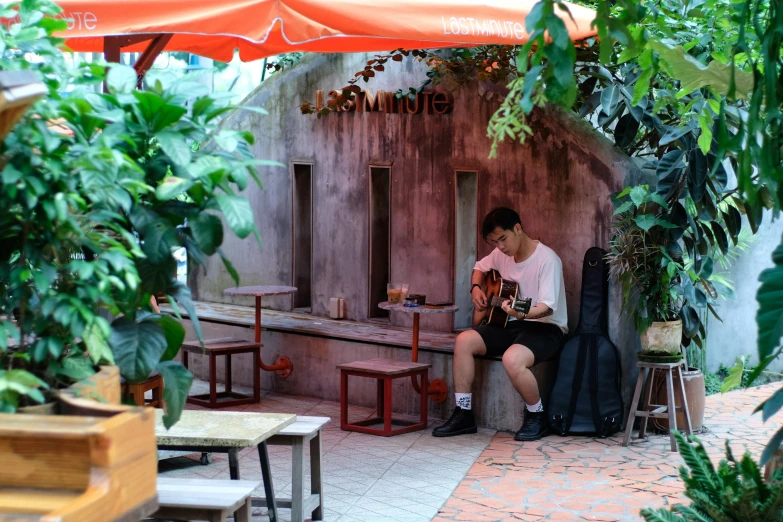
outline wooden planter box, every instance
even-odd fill
[[[0,415],[0,501],[0,515],[15,514],[41,517],[46,522],[137,521],[157,511],[157,454],[154,410],[147,408],[133,408],[119,405],[119,373],[115,367],[104,367],[87,383],[80,383],[60,393],[60,409],[69,415]],[[92,392],[99,393],[104,403],[89,398]]]

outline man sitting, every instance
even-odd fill
[[[479,315],[487,309],[487,297],[482,289],[486,272],[493,269],[498,271],[503,279],[518,283],[521,296],[532,298],[532,306],[527,314],[513,310],[508,301],[503,303],[502,308],[510,317],[506,328],[487,324],[474,325],[473,329],[461,333],[456,340],[453,359],[453,372],[457,406],[447,422],[433,430],[433,436],[446,437],[477,432],[477,428],[471,408],[472,398],[471,389],[475,373],[474,357],[478,355],[502,356],[503,366],[516,390],[521,394],[527,409],[524,423],[514,438],[519,441],[537,440],[547,433],[546,421],[537,383],[530,369],[534,364],[556,357],[567,329],[567,313],[561,260],[552,249],[528,237],[523,230],[519,215],[512,209],[502,207],[491,210],[482,223],[482,237],[496,248],[486,257],[476,263],[473,271],[471,293],[475,309]]]

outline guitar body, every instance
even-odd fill
[[[485,286],[482,290],[486,293],[488,308],[483,312],[474,309],[473,320],[474,327],[484,322],[491,325],[502,327],[507,325],[509,316],[501,307],[502,302],[506,300],[511,300],[515,309],[521,312],[527,313],[530,309],[531,299],[522,299],[519,295],[519,285],[513,281],[503,279],[498,271],[494,269],[486,273]]]

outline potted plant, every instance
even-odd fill
[[[179,308],[187,309],[198,337],[201,333],[188,288],[176,280],[174,251],[182,247],[192,268],[214,254],[220,255],[229,273],[238,282],[237,273],[220,249],[224,222],[240,237],[258,236],[249,202],[237,194],[252,180],[259,182],[255,166],[272,163],[254,159],[249,147],[254,139],[249,133],[218,129],[219,117],[233,109],[224,96],[212,95],[204,85],[184,80],[160,78],[142,91],[136,90],[137,74],[131,67],[96,63],[67,68],[53,32],[65,29],[66,21],[55,18],[62,10],[48,0],[12,4],[0,17],[13,19],[9,25],[0,25],[4,45],[0,53],[0,70],[22,69],[33,72],[48,88],[48,95],[23,117],[0,146],[0,411],[11,412],[22,406],[53,401],[58,391],[93,375],[101,364],[116,364],[125,380],[141,383],[157,370],[164,379],[165,424],[169,426],[178,419],[194,377],[176,359],[186,332],[179,320]],[[158,313],[150,308],[150,295],[167,295],[175,315]],[[109,93],[96,93],[94,87],[106,82]]]
[[[698,311],[713,313],[719,320],[715,307],[720,287],[712,283],[713,269],[712,258],[695,250],[695,257],[688,252],[694,252],[688,229],[702,231],[703,220],[692,208],[690,213],[680,201],[671,202],[645,185],[628,188],[612,197],[615,208],[613,226],[614,232],[607,257],[611,274],[622,286],[623,310],[631,315],[641,336],[642,350],[638,355],[641,359],[653,362],[677,362],[683,357],[681,346],[694,342],[702,348],[707,329]],[[703,421],[705,391],[703,374],[698,368],[688,367],[683,373],[693,429],[700,429]],[[675,390],[675,403],[681,403],[681,393]],[[661,388],[661,382],[652,382],[653,389]],[[685,422],[680,412],[678,425]]]
[[[616,207],[613,225],[614,232],[607,257],[611,275],[622,284],[623,309],[632,315],[637,329],[641,335],[642,350],[641,355],[675,361],[681,358],[682,321],[680,312],[683,307],[682,298],[677,292],[683,269],[682,250],[676,242],[671,241],[668,230],[674,226],[663,215],[669,205],[660,195],[650,191],[647,184],[627,189],[611,198]]]

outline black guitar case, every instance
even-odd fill
[[[561,352],[556,380],[550,398],[547,417],[548,423],[553,432],[561,435],[572,434],[593,434],[603,438],[621,430],[624,408],[621,392],[622,372],[619,352],[608,336],[608,267],[604,259],[605,251],[594,246],[586,252],[583,266],[580,317],[576,331],[566,342]]]

